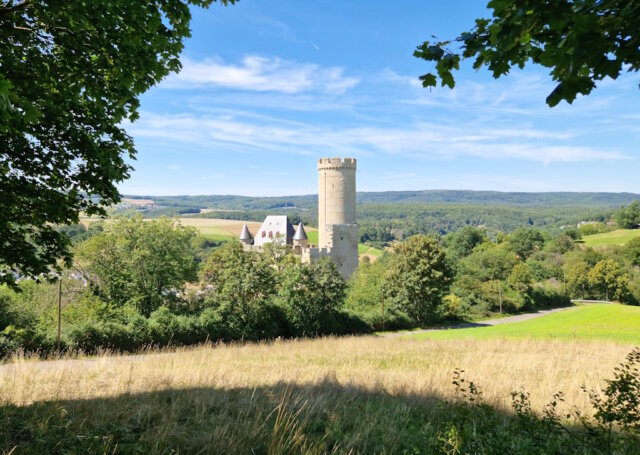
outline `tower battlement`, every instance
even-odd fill
[[[335,157],[333,158],[323,158],[319,159],[318,164],[318,170],[331,169],[356,169],[357,160],[354,158],[343,158]]]

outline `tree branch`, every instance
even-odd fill
[[[31,3],[31,0],[23,0],[23,1],[14,5],[9,7],[9,3],[4,3],[0,9],[0,15],[2,16],[12,14],[16,12],[21,11],[29,7]]]

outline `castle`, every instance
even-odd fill
[[[265,243],[275,242],[291,246],[294,254],[301,257],[302,262],[309,263],[323,257],[330,257],[335,263],[341,275],[345,280],[350,278],[358,267],[358,226],[356,220],[356,158],[323,158],[318,161],[319,182],[318,205],[318,246],[310,245],[302,221],[295,230],[286,216],[267,216],[254,238],[245,224],[239,237],[246,250],[261,251]]]

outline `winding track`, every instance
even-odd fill
[[[547,310],[543,310],[533,313],[528,313],[512,316],[500,318],[489,319],[476,322],[471,322],[441,327],[411,331],[393,332],[381,334],[378,336],[387,337],[413,335],[416,334],[434,331],[449,330],[472,328],[492,326],[506,324],[515,323],[537,318],[572,308],[574,307],[563,307]]]

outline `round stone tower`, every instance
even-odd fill
[[[319,181],[318,213],[319,247],[331,250],[330,253],[344,279],[348,279],[358,267],[358,228],[356,218],[356,158],[323,158],[318,161]]]
[[[319,179],[319,197],[318,201],[319,211],[318,215],[319,237],[319,247],[328,249],[331,245],[325,227],[332,225],[356,224],[356,158],[323,158],[318,161]]]

